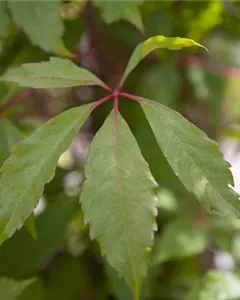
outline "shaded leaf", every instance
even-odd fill
[[[24,64],[17,68],[8,71],[0,80],[14,82],[21,86],[37,88],[60,88],[76,86],[87,85],[97,85],[104,86],[104,83],[93,74],[87,70],[82,68],[78,67],[68,59],[64,59],[53,57],[49,59],[50,61],[38,63],[34,63]]]
[[[146,272],[146,264],[148,260],[149,248],[152,244],[153,240],[153,231],[156,227],[154,218],[155,210],[155,201],[153,191],[155,184],[147,164],[142,156],[136,141],[124,119],[119,115],[115,121],[112,112],[106,120],[103,126],[96,135],[91,145],[87,163],[85,169],[86,181],[84,182],[80,199],[82,203],[85,221],[90,223],[90,232],[91,238],[97,238],[100,244],[103,253],[106,257],[110,265],[120,273],[126,280],[132,289],[135,299],[139,299],[141,281]]]
[[[12,235],[15,231],[21,227],[24,222],[31,213],[37,204],[39,199],[43,192],[44,185],[49,182],[53,178],[57,162],[61,154],[68,148],[74,137],[90,113],[93,105],[89,104],[81,107],[74,108],[64,112],[56,117],[52,119],[42,126],[31,136],[23,141],[18,143],[13,149],[10,157],[6,160],[1,169],[3,173],[0,180],[0,243]]]
[[[33,212],[27,219],[24,224],[24,226],[27,232],[31,235],[34,240],[38,239],[37,238],[37,233],[35,225],[35,221],[34,214]]]
[[[231,273],[221,273],[211,271],[208,274],[197,282],[193,287],[189,294],[186,298],[188,300],[204,300],[208,299],[215,300],[230,300],[239,299],[240,295],[240,281],[237,276]]]
[[[224,161],[222,153],[218,150],[217,143],[207,137],[205,133],[189,122],[185,118],[175,111],[165,106],[149,100],[138,98],[142,100],[141,104],[159,145],[165,156],[175,173],[179,178],[187,189],[195,195],[204,205],[209,211],[218,213],[223,215],[232,214],[236,216],[240,216],[240,202],[237,194],[228,186],[233,184],[232,175],[228,167],[228,164]]]
[[[56,299],[60,300],[64,300],[68,299],[69,300],[84,299],[85,284],[84,277],[84,271],[83,267],[79,258],[65,258],[65,260],[59,262],[53,269],[49,274],[48,285],[48,294],[47,299],[49,300]]]
[[[65,48],[63,44],[61,39],[63,35],[64,31],[64,27],[60,17],[60,1],[8,1],[8,7],[12,15],[13,19],[18,26],[22,28],[32,43],[42,48],[43,50],[58,53],[64,55],[69,55],[69,52]]]
[[[143,32],[144,30],[143,24],[139,8],[138,8],[141,3],[141,1],[109,1],[103,1],[95,0],[94,3],[100,8],[102,12],[102,16],[106,23],[110,23],[115,22],[121,20],[125,20],[131,23],[136,26],[139,30]]]
[[[6,5],[5,1],[1,1],[0,4],[0,38],[6,36],[7,34],[7,30],[9,18],[7,13],[6,10]]]
[[[154,247],[152,260],[153,264],[157,264],[162,263],[169,260],[181,259],[198,254],[202,252],[206,249],[207,245],[207,239],[204,233],[195,227],[193,223],[188,220],[179,219],[171,222],[166,225],[162,232],[161,236],[157,238]]]
[[[35,274],[45,267],[55,253],[61,249],[64,248],[67,225],[74,212],[74,209],[77,207],[78,197],[60,197],[55,199],[52,203],[48,205],[45,211],[36,218],[36,228],[38,235],[36,242],[23,228],[17,232],[1,246],[0,257],[0,275],[2,276],[21,277]]]
[[[35,279],[30,279],[19,281],[3,277],[4,278],[0,278],[0,287],[1,299],[8,300],[15,300],[25,289],[35,281]]]
[[[36,280],[35,282],[25,289],[21,295],[16,299],[19,300],[46,300],[46,293],[44,285],[45,284],[41,281],[43,280]]]
[[[138,45],[133,52],[130,58],[123,76],[122,81],[123,82],[126,78],[140,62],[145,57],[151,52],[154,50],[158,49],[179,50],[183,48],[196,46],[199,47],[206,48],[201,45],[190,39],[177,37],[165,37],[160,35],[158,36],[152,37],[148,39],[144,42]]]
[[[10,122],[9,120],[5,119],[0,119],[0,142],[1,140],[0,147],[0,167],[7,158],[8,157],[13,146],[19,141],[24,138],[24,137],[21,131]]]

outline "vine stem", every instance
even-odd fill
[[[96,102],[94,106],[94,108],[95,108],[106,102],[112,98],[114,97],[113,93],[109,95],[100,99],[97,101]]]
[[[0,114],[4,113],[4,112],[10,108],[22,103],[26,100],[31,96],[33,96],[36,92],[37,91],[32,88],[30,88],[24,91],[13,99],[13,100],[7,103],[2,105],[0,108]]]
[[[129,93],[121,92],[120,91],[119,96],[127,98],[135,101],[140,102],[140,97],[137,96]]]

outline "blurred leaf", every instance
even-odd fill
[[[173,63],[166,62],[165,64],[164,61],[161,65],[157,64],[153,66],[142,74],[141,79],[139,85],[139,93],[142,97],[146,97],[163,104],[172,107],[176,108],[180,92],[180,77],[176,68]]]
[[[231,214],[235,216],[240,216],[240,202],[237,195],[229,186],[234,184],[231,173],[226,162],[224,161],[222,153],[218,150],[216,142],[208,138],[205,133],[189,122],[182,116],[178,113],[165,106],[150,100],[139,98],[143,109],[155,135],[158,143],[165,156],[175,173],[179,178],[188,190],[194,194],[210,212],[215,212],[224,215]]]
[[[161,211],[164,210],[170,212],[174,212],[178,210],[179,206],[179,204],[175,196],[172,192],[171,190],[160,188],[160,189],[157,194],[158,202],[158,206]]]
[[[66,259],[57,264],[50,272],[47,285],[48,285],[48,295],[47,300],[55,300],[53,299],[61,300],[70,300],[83,299],[84,297],[85,286],[84,284],[85,280],[83,271],[84,271],[83,267],[80,262],[79,258],[76,259],[72,258],[66,258]]]
[[[40,280],[36,280],[38,281],[33,282],[33,284],[32,284],[24,290],[22,294],[16,299],[19,300],[46,300],[46,293],[44,285],[42,281]]]
[[[64,59],[53,57],[49,59],[50,61],[38,63],[25,64],[17,68],[10,70],[3,76],[2,76],[1,80],[15,82],[21,86],[24,86],[36,88],[60,88],[76,86],[87,85],[94,85],[105,86],[105,84],[93,74],[87,70],[82,68],[78,67],[68,59]]]
[[[38,235],[38,237],[36,241],[23,229],[17,232],[1,246],[0,257],[0,275],[4,276],[19,277],[27,276],[31,274],[35,274],[45,267],[47,263],[51,260],[51,258],[56,252],[64,247],[65,241],[66,228],[69,221],[73,214],[74,210],[77,206],[78,198],[59,197],[50,203],[44,212],[36,218],[36,228]]]
[[[1,82],[0,93],[0,105],[1,105],[5,104],[9,102],[13,99],[14,95],[15,95],[23,89],[15,84],[13,84],[5,83]]]
[[[31,213],[37,204],[43,192],[44,187],[46,183],[50,182],[54,175],[57,162],[60,156],[69,146],[82,125],[90,114],[93,104],[87,105],[71,109],[64,112],[49,121],[43,125],[31,136],[23,141],[18,143],[11,153],[11,156],[6,160],[1,169],[3,173],[0,179],[0,206],[2,207],[0,213],[0,243],[2,243],[18,229],[22,226],[24,222]]]
[[[5,1],[1,1],[0,4],[0,38],[1,38],[7,35],[8,31],[8,23],[9,19],[6,9],[6,5]]]
[[[222,19],[222,15],[224,11],[224,5],[222,1],[211,1],[200,10],[198,10],[198,15],[191,19],[189,23],[188,21],[189,31],[186,36],[198,41],[212,29],[221,23]]]
[[[195,46],[200,47],[207,49],[205,47],[201,45],[190,39],[176,37],[172,38],[170,38],[159,35],[159,36],[152,37],[148,39],[142,43],[137,46],[133,52],[130,58],[124,73],[122,80],[122,82],[124,82],[126,78],[141,61],[145,57],[151,52],[154,50],[162,48],[162,49],[175,50],[179,50],[186,47],[191,47]]]
[[[11,279],[2,277],[1,279],[0,277],[0,287],[1,299],[8,300],[16,300],[19,295],[30,285],[36,280],[34,279],[30,279],[19,281],[18,281]]]
[[[0,119],[0,142],[1,140],[0,147],[0,167],[1,167],[3,163],[7,158],[9,155],[11,150],[15,144],[24,138],[24,137],[21,131],[16,127],[10,121],[6,119]]]
[[[186,299],[189,300],[204,300],[208,299],[215,300],[230,300],[239,299],[240,295],[240,280],[234,274],[230,273],[220,273],[211,271],[204,277],[197,282],[193,287]]]
[[[139,298],[142,278],[146,273],[146,265],[149,253],[148,249],[152,244],[152,233],[156,226],[154,218],[155,210],[155,203],[153,191],[155,184],[147,164],[143,158],[136,142],[129,128],[119,113],[117,120],[114,121],[113,113],[111,113],[93,140],[85,169],[86,180],[83,185],[81,196],[82,207],[84,214],[84,218],[90,225],[90,234],[91,238],[96,238],[100,243],[102,253],[106,255],[107,260],[112,267],[117,270],[120,275],[124,277],[132,289],[135,299]]]
[[[102,16],[104,20],[108,23],[110,23],[118,21],[123,19],[131,23],[137,27],[141,32],[144,32],[144,29],[142,20],[140,12],[138,7],[141,3],[141,1],[140,0],[136,1],[118,1],[112,0],[104,1],[94,0],[94,3],[99,7],[102,12]]]
[[[188,220],[178,219],[168,223],[164,228],[161,236],[156,239],[155,245],[153,251],[153,255],[152,260],[153,264],[157,264],[162,263],[169,260],[181,259],[196,255],[202,253],[206,249],[207,245],[207,239],[205,233],[195,227],[193,223]]]
[[[68,55],[70,54],[63,44],[61,39],[63,35],[64,31],[63,24],[60,17],[60,1],[17,1],[8,1],[8,7],[11,13],[14,20],[19,27],[23,29],[26,34],[33,44],[39,46],[44,50],[48,52],[53,52],[64,55]]]

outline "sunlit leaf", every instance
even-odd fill
[[[151,52],[154,50],[158,49],[179,50],[183,48],[192,47],[197,47],[195,46],[204,48],[203,46],[190,39],[177,37],[166,37],[162,36],[158,36],[152,37],[148,39],[144,42],[138,45],[133,52],[130,58],[123,76],[122,81],[123,82],[126,78],[140,62],[145,57]]]
[[[187,189],[195,195],[204,205],[209,211],[218,213],[223,215],[232,214],[236,216],[240,216],[240,203],[239,196],[228,186],[234,184],[228,164],[224,161],[222,153],[218,150],[217,143],[207,137],[205,133],[189,122],[177,112],[165,106],[150,100],[139,98],[144,111],[160,147],[165,156],[175,173],[179,178]]]
[[[149,253],[148,253],[153,241],[153,231],[156,227],[154,218],[155,210],[155,201],[153,191],[155,184],[147,164],[143,158],[135,139],[125,121],[120,114],[115,121],[112,112],[106,120],[103,126],[96,135],[91,145],[90,151],[85,169],[86,181],[84,182],[80,199],[82,203],[85,221],[89,223],[91,237],[97,239],[100,243],[101,249],[110,265],[120,273],[126,280],[132,289],[135,299],[139,299],[142,278],[146,273],[146,264],[148,260]]]
[[[82,68],[78,67],[68,59],[64,59],[53,57],[47,62],[24,64],[17,68],[8,71],[0,80],[14,82],[21,86],[37,88],[60,88],[76,86],[89,85],[97,85],[104,86],[104,83],[93,74],[87,70]]]
[[[11,236],[17,229],[21,227],[24,222],[31,213],[37,204],[40,197],[42,195],[44,186],[53,178],[57,162],[61,154],[68,148],[74,137],[90,113],[93,105],[91,104],[80,107],[71,109],[62,113],[42,126],[31,136],[23,141],[19,142],[13,149],[10,157],[6,160],[1,169],[3,173],[0,180],[0,240],[1,244],[7,238]]]

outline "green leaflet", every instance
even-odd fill
[[[124,82],[126,78],[140,62],[141,60],[154,50],[158,49],[179,50],[183,48],[196,46],[201,47],[207,49],[201,45],[190,39],[177,37],[165,37],[160,35],[158,36],[152,37],[148,39],[142,43],[137,46],[133,52],[130,58],[122,79],[122,83]]]
[[[94,85],[105,86],[105,84],[93,74],[87,70],[82,68],[78,67],[68,59],[64,59],[53,57],[47,62],[24,64],[17,68],[8,71],[0,80],[14,82],[21,86],[37,88],[60,88],[76,86],[87,85]]]
[[[178,219],[170,222],[166,225],[161,234],[156,240],[153,251],[153,256],[152,260],[153,264],[157,264],[165,262],[169,260],[181,259],[196,255],[203,252],[207,246],[207,238],[204,232],[194,226],[194,224],[189,220],[183,219]]]
[[[34,240],[37,240],[37,233],[35,225],[35,220],[34,213],[31,213],[29,217],[27,219],[24,224],[25,229],[31,236]]]
[[[63,35],[64,31],[64,27],[60,17],[60,1],[8,1],[8,7],[12,15],[13,19],[20,28],[22,28],[32,43],[40,47],[44,50],[49,52],[53,52],[64,55],[69,55],[68,51],[64,46],[61,39]]]
[[[8,15],[6,11],[6,5],[5,1],[0,1],[0,38],[1,38],[7,35],[7,30],[8,28],[7,29],[9,19]]]
[[[4,119],[0,119],[0,167],[9,155],[10,151],[15,144],[19,141],[24,138],[24,137],[21,131],[17,128],[8,120]]]
[[[39,199],[43,192],[44,186],[47,183],[53,178],[58,159],[63,152],[68,148],[74,137],[90,113],[94,104],[90,104],[80,107],[74,108],[64,112],[56,117],[52,119],[42,126],[31,136],[23,141],[19,142],[13,149],[10,157],[6,160],[1,169],[3,173],[0,180],[0,244],[14,233],[17,229],[21,227],[24,222],[34,209]]]
[[[186,298],[188,300],[204,300],[208,299],[215,300],[230,300],[239,299],[240,295],[240,281],[238,277],[232,273],[228,272],[226,273],[220,273],[212,271],[210,272],[204,277],[197,282],[193,287],[189,294]]]
[[[0,291],[1,299],[8,300],[14,300],[18,298],[18,296],[20,296],[23,291],[35,281],[35,279],[30,279],[19,281],[3,277],[1,278],[0,279]]]
[[[110,23],[118,21],[123,19],[131,23],[136,26],[139,30],[143,32],[144,31],[144,27],[141,16],[140,11],[138,7],[141,3],[141,1],[119,1],[111,0],[107,1],[95,0],[94,3],[100,8],[102,12],[102,16],[106,22],[106,23]]]
[[[120,273],[126,280],[132,289],[134,295],[134,299],[139,299],[142,278],[146,273],[146,265],[148,260],[149,248],[153,242],[153,232],[156,228],[154,217],[156,209],[153,189],[156,185],[148,166],[141,153],[137,143],[130,130],[127,124],[120,114],[115,121],[113,117],[113,113],[111,113],[106,120],[104,124],[97,134],[92,142],[85,170],[86,180],[83,185],[80,200],[82,203],[85,221],[90,223],[90,234],[91,238],[96,238],[100,242],[102,253],[105,254],[110,265]]]
[[[240,202],[237,194],[227,185],[233,185],[232,176],[227,164],[223,159],[223,156],[218,149],[216,142],[208,138],[205,133],[189,122],[177,112],[165,106],[150,100],[140,98],[142,108],[149,122],[158,143],[161,149],[173,170],[188,190],[194,194],[206,207],[210,211],[219,213],[223,215],[232,214],[236,216],[240,216]]]

